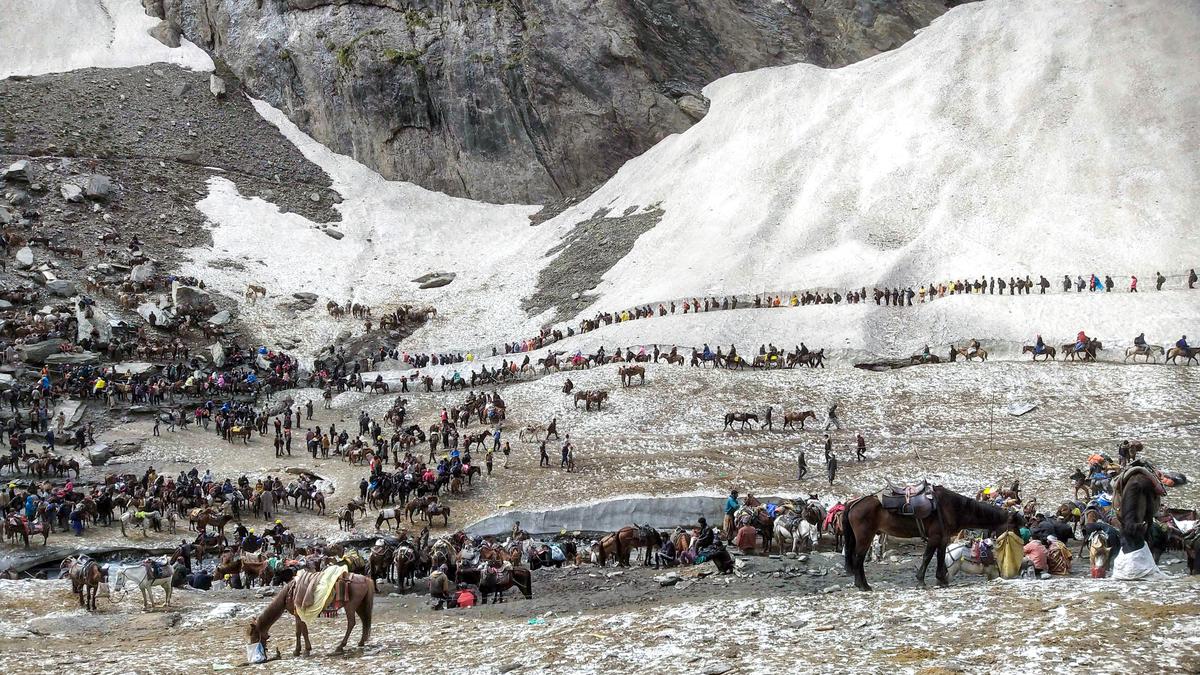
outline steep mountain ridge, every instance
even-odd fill
[[[708,110],[701,88],[722,75],[800,61],[834,68],[900,46],[957,0],[850,0],[842,2],[755,0],[698,3],[691,0],[556,0],[142,0],[150,14],[164,18],[227,65],[253,95],[282,110],[306,132],[336,152],[349,155],[390,179],[404,180],[452,195],[503,203],[541,203],[594,186],[664,136],[685,130]]]

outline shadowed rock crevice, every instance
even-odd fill
[[[589,219],[578,223],[549,254],[556,256],[539,273],[537,289],[533,295],[523,301],[522,308],[532,315],[553,307],[559,318],[568,318],[577,314],[594,301],[586,293],[597,286],[605,273],[630,252],[638,238],[660,222],[664,213],[657,205],[641,213],[627,213],[619,217],[607,217],[607,211],[599,212]]]

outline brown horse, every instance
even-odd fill
[[[574,393],[574,407],[577,407],[578,402],[582,399],[585,403],[585,410],[590,410],[593,403],[596,405],[598,410],[600,410],[603,402],[607,400],[608,396],[608,392],[603,390],[587,390]]]
[[[487,603],[488,596],[491,595],[493,603],[503,602],[503,592],[515,586],[519,589],[525,599],[532,599],[532,590],[531,571],[523,567],[511,567],[506,565],[492,574],[485,574],[478,569],[462,569],[458,571],[458,582],[478,585],[483,604]]]
[[[99,564],[85,556],[73,556],[64,559],[60,565],[60,572],[71,580],[72,592],[78,596],[81,606],[90,611],[97,610],[96,599],[100,583],[103,581],[103,574]]]
[[[280,592],[275,595],[272,601],[249,625],[247,634],[252,644],[262,644],[265,652],[269,635],[269,630],[285,611],[291,613],[296,623],[296,641],[294,655],[299,657],[303,638],[305,654],[312,653],[307,624],[297,615],[297,603],[304,601],[299,595],[300,587],[297,579],[288,582]],[[360,647],[366,644],[370,634],[373,613],[374,585],[370,578],[357,574],[346,574],[336,585],[330,598],[344,598],[343,605],[346,618],[346,632],[334,653],[339,654],[343,652],[355,624],[356,615],[362,622],[362,637],[358,643]]]
[[[640,377],[640,384],[645,384],[645,368],[642,366],[628,366],[626,367],[620,367],[618,371],[621,381],[623,387],[632,386],[632,381],[635,376]]]
[[[1052,346],[1044,345],[1041,355],[1045,357],[1045,360],[1055,360],[1057,351]],[[1038,354],[1034,345],[1024,345],[1022,348],[1022,353],[1031,353],[1034,361],[1036,361],[1039,354]]]
[[[1171,347],[1166,353],[1165,362],[1169,362],[1175,364],[1179,358],[1185,359],[1185,365],[1189,365],[1194,362],[1200,363],[1197,356],[1200,355],[1200,348],[1191,348],[1185,349],[1178,347]]]
[[[936,578],[940,586],[948,586],[949,580],[946,564],[946,548],[958,531],[964,529],[1016,529],[1024,523],[1024,518],[1020,515],[948,490],[939,485],[930,488],[936,506],[924,517],[902,515],[884,509],[880,499],[871,495],[848,502],[844,514],[845,564],[846,571],[854,575],[856,587],[864,591],[872,590],[865,578],[864,565],[868,550],[876,534],[882,532],[892,536],[907,538],[922,537],[925,541],[925,551],[916,576],[919,584],[924,585],[924,578],[931,559],[937,554]]]
[[[448,519],[451,511],[450,506],[434,503],[424,509],[422,512],[431,527],[435,517],[442,516],[444,520],[444,527],[448,527]]]
[[[794,423],[799,422],[801,430],[805,430],[805,420],[810,419],[816,420],[816,416],[814,412],[810,410],[808,411],[785,412],[784,417],[783,429],[794,428]]]
[[[1120,522],[1121,551],[1125,553],[1133,553],[1143,548],[1153,530],[1155,519],[1160,507],[1161,498],[1165,493],[1165,489],[1155,475],[1153,467],[1143,461],[1136,461],[1113,482],[1113,492],[1119,495],[1119,500],[1115,504]]]
[[[644,546],[643,565],[651,565],[654,550],[662,545],[662,536],[657,530],[649,526],[642,526],[626,526],[602,539],[600,544],[599,563],[602,567],[606,564],[608,553],[605,546],[605,540],[612,536],[614,552],[613,556],[618,566],[629,567],[632,550]]]
[[[987,361],[988,352],[981,347],[976,349],[973,353],[968,350],[970,349],[965,347],[961,348],[955,348],[955,349],[959,355],[963,356],[968,362],[974,358],[978,358],[982,361]]]
[[[1074,343],[1065,344],[1061,346],[1061,350],[1064,355],[1064,360],[1069,359],[1073,361],[1077,358],[1081,361],[1093,361],[1097,360],[1097,352],[1103,349],[1101,341],[1094,339],[1090,339],[1086,345],[1084,351],[1076,351]]]

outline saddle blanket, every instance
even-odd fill
[[[348,568],[340,565],[332,565],[317,573],[302,571],[296,576],[296,613],[306,624],[316,618],[328,605],[339,580],[348,575]]]

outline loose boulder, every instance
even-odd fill
[[[205,290],[175,282],[172,287],[172,301],[175,313],[179,315],[188,314],[199,317],[207,317],[216,313],[216,307],[211,297]]]
[[[221,368],[225,366],[226,356],[223,346],[219,343],[215,343],[209,347],[212,359],[212,363],[215,368]]]
[[[222,326],[227,324],[232,319],[229,310],[222,310],[208,319],[208,323],[217,326]]]
[[[46,286],[49,291],[55,295],[61,297],[72,297],[76,292],[76,288],[74,282],[68,280],[56,279],[51,281],[47,282]]]
[[[63,183],[60,187],[60,192],[62,196],[67,202],[74,203],[83,202],[83,189],[77,185],[70,183]]]
[[[100,359],[98,354],[91,352],[73,352],[71,353],[58,353],[52,354],[46,357],[44,362],[48,365],[95,365],[99,363]]]
[[[59,353],[62,340],[54,340],[52,339],[22,346],[19,351],[21,360],[27,363],[37,365],[44,364],[49,356]]]
[[[163,44],[171,48],[177,48],[181,46],[181,32],[179,26],[164,19],[147,31],[150,35]]]
[[[4,172],[3,177],[7,180],[19,181],[31,184],[34,180],[34,169],[32,163],[27,160],[18,160],[7,167]]]
[[[451,283],[456,277],[456,273],[452,272],[431,272],[412,280],[419,284],[419,289],[431,289],[445,286]]]
[[[137,283],[145,283],[154,275],[154,263],[147,261],[147,262],[133,266],[130,271],[129,276],[130,281]]]
[[[112,189],[111,179],[104,175],[96,174],[89,177],[84,193],[87,198],[99,201],[104,201],[108,199],[111,193]]]
[[[224,98],[226,94],[226,85],[224,80],[215,74],[210,76],[210,91],[215,98]]]
[[[18,250],[15,255],[15,259],[18,266],[22,268],[28,268],[32,266],[34,262],[34,256],[31,248],[27,246]]]

